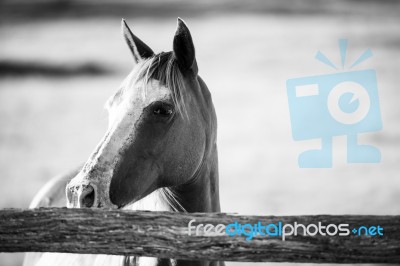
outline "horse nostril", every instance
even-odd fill
[[[81,206],[84,207],[89,208],[93,206],[95,198],[95,193],[94,189],[90,184],[83,189],[80,199]]]

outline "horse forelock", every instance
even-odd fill
[[[163,52],[144,60],[138,63],[129,74],[122,83],[118,91],[108,99],[105,106],[108,110],[114,105],[122,101],[126,91],[133,90],[141,90],[137,93],[142,93],[143,97],[145,98],[147,94],[147,90],[152,88],[148,84],[153,80],[157,80],[162,85],[166,87],[169,91],[173,102],[176,107],[179,114],[187,117],[187,111],[185,101],[185,91],[184,78],[178,66],[178,64],[172,52],[163,53]]]

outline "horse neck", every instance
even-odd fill
[[[208,139],[206,143],[206,151],[200,166],[188,183],[172,188],[174,193],[176,194],[180,204],[186,212],[220,212],[219,191],[218,155],[216,142],[217,132],[217,123],[216,116],[210,93],[205,83],[200,76],[197,76],[197,80],[199,84],[199,90],[193,90],[199,93],[198,98],[198,102],[203,102],[204,107],[201,110],[207,110],[207,114],[204,114],[205,117],[209,116],[208,125],[204,127],[208,129],[207,133]]]
[[[189,212],[220,212],[219,191],[218,160],[218,157],[216,144],[214,144],[209,155],[204,158],[198,170],[193,177],[190,182],[173,188],[172,189],[184,211]]]
[[[208,156],[205,156],[198,170],[188,183],[176,187],[160,188],[144,198],[124,208],[126,209],[133,210],[165,211],[188,212],[220,212],[219,194],[218,173],[218,160],[216,144],[215,144]]]

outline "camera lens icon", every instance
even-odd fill
[[[303,151],[298,158],[299,166],[303,168],[323,168],[332,167],[332,137],[347,135],[347,163],[376,163],[381,161],[380,150],[372,146],[358,143],[358,135],[362,133],[375,132],[382,129],[382,125],[379,102],[376,75],[375,70],[366,70],[346,72],[289,79],[286,84],[287,88],[290,118],[293,138],[297,141],[315,139],[321,139],[321,149]]]
[[[340,123],[348,125],[355,124],[363,120],[367,115],[370,109],[371,103],[369,95],[365,88],[358,83],[350,81],[346,81],[338,84],[331,90],[328,96],[327,103],[328,110],[333,119]]]

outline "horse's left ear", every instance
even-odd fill
[[[153,50],[137,37],[133,34],[129,27],[124,19],[122,19],[121,24],[122,32],[128,46],[131,51],[136,63],[137,63],[142,60],[145,59],[149,58],[154,55],[154,54]]]
[[[180,70],[184,73],[190,70],[193,74],[197,75],[198,69],[196,60],[195,55],[195,50],[191,35],[189,30],[185,23],[182,19],[178,18],[177,27],[173,42],[173,51],[174,55],[177,60]]]

